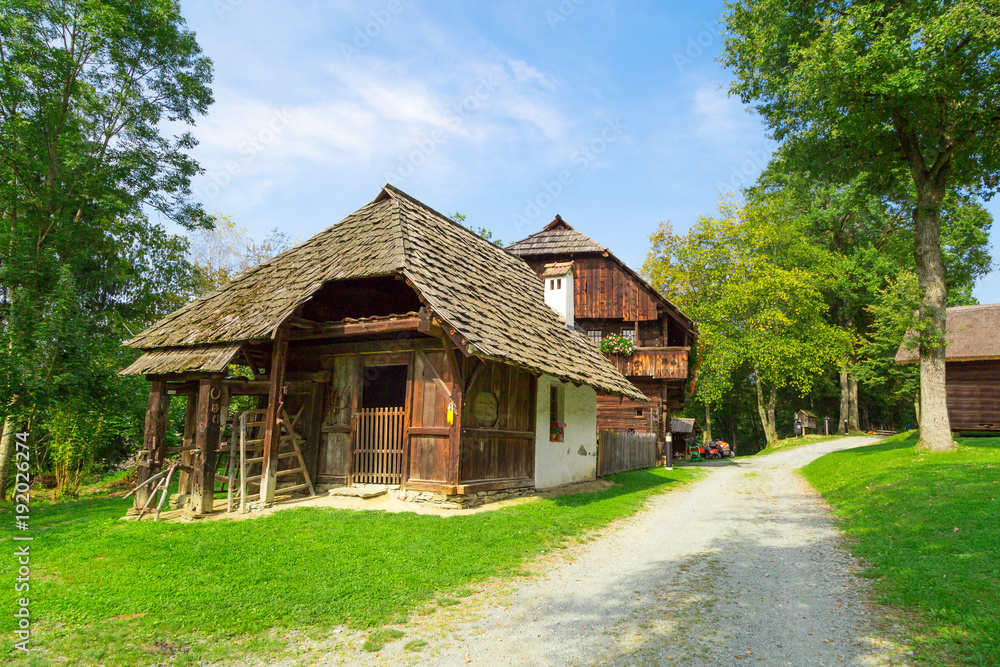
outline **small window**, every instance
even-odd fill
[[[561,289],[561,279],[557,279],[556,282],[556,289]]]
[[[644,410],[641,408],[636,408],[635,411],[635,416],[640,418],[644,416]]]
[[[555,288],[555,284],[554,280],[550,280],[549,282],[549,286],[550,290],[554,290]]]
[[[565,439],[565,424],[563,420],[563,392],[561,387],[557,386],[550,386],[550,442],[563,442]]]
[[[627,432],[630,433],[634,434],[636,432],[634,428],[629,427],[628,429],[627,427]]]
[[[588,330],[587,335],[588,339],[594,344],[599,345],[602,339],[602,331],[598,329],[599,330]]]
[[[631,340],[635,345],[636,337],[636,332],[634,328],[626,328],[622,330],[621,336],[625,338]]]

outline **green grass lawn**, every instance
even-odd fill
[[[938,453],[915,452],[916,434],[900,434],[873,446],[829,454],[804,467],[803,474],[834,507],[852,541],[855,553],[871,564],[868,572],[884,602],[912,612],[912,642],[919,664],[1000,666],[1000,438],[961,438],[958,451]]]
[[[528,559],[640,509],[650,495],[684,484],[701,474],[693,469],[653,469],[609,477],[618,484],[603,491],[542,499],[487,512],[446,517],[312,508],[287,509],[259,519],[175,524],[120,521],[130,503],[119,498],[94,498],[72,502],[32,504],[30,519],[31,557],[32,654],[27,657],[12,650],[14,594],[3,595],[0,655],[24,664],[52,664],[60,657],[81,665],[195,664],[199,661],[282,650],[283,643],[274,639],[271,628],[318,632],[341,625],[359,629],[406,622],[410,615],[432,607],[446,594],[461,598],[463,586],[492,577],[521,574]],[[10,505],[0,510],[0,536],[10,553],[0,560],[0,574],[12,589],[16,570]]]

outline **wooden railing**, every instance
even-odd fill
[[[657,451],[657,439],[655,433],[637,433],[606,431],[601,431],[599,435],[598,466],[598,475],[602,476],[622,472],[648,468],[656,465]]]
[[[655,379],[686,379],[688,372],[688,363],[689,347],[637,347],[631,356],[626,356],[614,354],[608,356],[610,361],[624,376],[632,376],[651,377]]]
[[[403,408],[360,409],[356,415],[356,437],[353,450],[353,462],[351,482],[355,484],[382,484],[393,485],[402,483],[403,436],[405,413]]]

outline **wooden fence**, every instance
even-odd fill
[[[598,475],[602,476],[622,472],[647,468],[655,466],[657,457],[657,439],[655,433],[638,433],[603,431],[599,433],[598,466]]]
[[[405,410],[401,408],[360,409],[357,414],[357,426],[353,466],[352,483],[393,485],[402,483],[403,437]]]

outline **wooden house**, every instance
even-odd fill
[[[144,352],[123,374],[144,374],[152,385],[139,473],[140,482],[164,465],[166,416],[170,396],[189,396],[183,453],[192,469],[181,485],[194,514],[212,511],[220,447],[234,396],[256,396],[255,431],[247,437],[260,449],[243,457],[252,489],[266,505],[281,491],[312,490],[314,485],[374,483],[399,486],[406,499],[431,500],[453,506],[475,505],[484,498],[594,478],[596,469],[596,391],[640,402],[645,398],[583,337],[545,305],[542,286],[525,263],[388,184],[373,201],[333,226],[162,319],[126,344]],[[249,369],[249,378],[237,376],[237,368]],[[242,437],[247,426],[234,422]]]
[[[605,336],[615,334],[630,339],[635,346],[632,355],[610,354],[609,359],[651,402],[621,400],[619,396],[605,393],[598,396],[598,429],[603,430],[657,432],[661,443],[670,424],[671,413],[683,405],[690,349],[695,341],[696,327],[692,320],[604,246],[574,229],[558,215],[543,230],[507,247],[508,251],[523,258],[543,281],[547,302],[584,332],[596,347]]]
[[[947,309],[946,356],[946,384],[948,413],[952,431],[1000,431],[1000,304],[953,307]],[[896,363],[919,363],[918,350],[904,342],[896,352]]]
[[[807,410],[799,410],[794,415],[794,419],[801,429],[801,435],[806,435],[816,433],[817,429],[817,418],[815,414]]]

